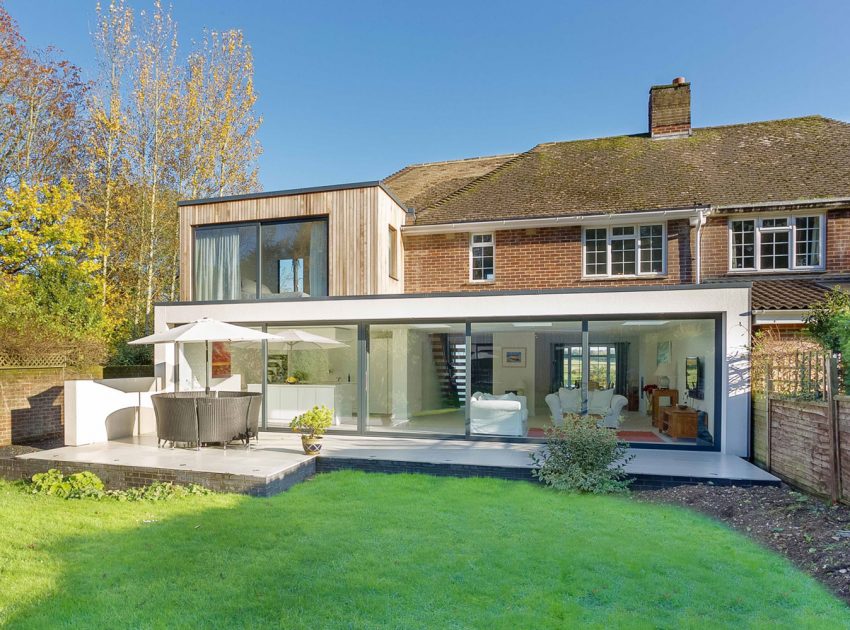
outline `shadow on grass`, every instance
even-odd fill
[[[221,495],[148,505],[65,501],[28,497],[10,497],[30,518],[55,519],[38,554],[56,564],[36,597],[12,611],[6,621],[13,627],[420,627],[555,627],[571,624],[671,627],[695,625],[837,626],[848,622],[844,606],[781,558],[763,550],[724,527],[683,510],[611,498],[563,496],[531,484],[485,479],[456,479],[343,472],[319,476],[275,498],[261,499]],[[17,562],[33,561],[22,542]]]

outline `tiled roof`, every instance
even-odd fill
[[[752,308],[758,310],[803,310],[808,308],[814,303],[820,301],[828,290],[828,287],[812,280],[757,280],[752,282]]]
[[[408,166],[384,179],[383,183],[388,186],[408,207],[419,210],[438,201],[516,156],[517,154],[500,155],[414,165]]]
[[[696,129],[690,137],[652,140],[647,134],[541,144],[523,154],[471,161],[409,167],[385,180],[399,195],[418,209],[416,224],[431,224],[634,211],[708,205],[731,205],[778,201],[794,201],[850,196],[850,124],[818,116]]]

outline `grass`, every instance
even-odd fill
[[[844,605],[784,560],[719,524],[679,508],[643,504],[626,499],[564,495],[528,483],[481,479],[458,479],[342,472],[319,476],[274,499],[255,499],[233,495],[200,496],[159,503],[72,501],[22,494],[16,487],[0,482],[0,623],[15,627],[156,627],[167,628],[234,627],[547,628],[581,624],[593,627],[848,627],[850,618]]]

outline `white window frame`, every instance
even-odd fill
[[[398,254],[399,246],[399,233],[397,228],[392,225],[388,225],[388,236],[389,240],[388,257],[388,274],[391,279],[398,280],[399,272],[399,258]]]
[[[470,283],[481,284],[491,284],[495,282],[496,278],[496,245],[495,232],[478,232],[469,234],[468,257],[468,277]],[[473,279],[473,249],[475,245],[474,240],[475,236],[486,236],[490,238],[493,255],[493,279]]]
[[[728,273],[733,274],[745,274],[754,273],[765,274],[814,271],[821,271],[825,269],[826,257],[826,218],[824,213],[810,212],[788,214],[772,213],[753,215],[744,215],[730,216],[727,223]],[[819,246],[820,260],[818,265],[812,266],[796,265],[796,248],[797,240],[796,219],[819,218]],[[762,232],[789,231],[789,264],[788,268],[770,269],[761,269],[761,258]],[[750,221],[754,222],[755,250],[754,267],[734,268],[734,241],[733,222]],[[762,228],[762,220],[777,218],[788,218],[788,228]]]
[[[667,273],[667,223],[663,222],[626,223],[608,225],[586,226],[582,228],[582,253],[581,270],[583,279],[622,279],[656,277],[664,277]],[[640,227],[661,226],[662,252],[662,267],[660,272],[640,272]],[[607,251],[606,272],[602,274],[587,274],[587,239],[586,235],[588,229],[606,229],[606,247]],[[612,274],[612,253],[611,246],[613,240],[635,239],[635,274]],[[630,236],[613,236],[613,228],[633,227],[634,233]]]

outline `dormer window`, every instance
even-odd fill
[[[823,268],[823,215],[795,216],[760,217],[749,219],[732,219],[729,223],[730,255],[729,267],[731,271],[762,271],[766,272],[800,270],[815,270]]]

